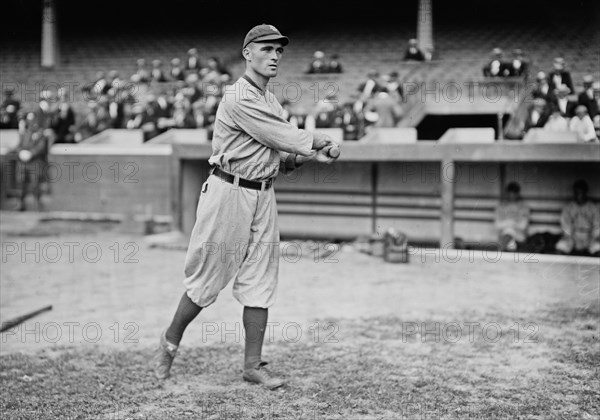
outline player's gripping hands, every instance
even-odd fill
[[[307,157],[297,156],[297,163],[303,163],[309,161],[314,161],[329,164],[336,160],[340,154],[339,146],[328,135],[318,132],[313,132],[313,143],[311,155]]]

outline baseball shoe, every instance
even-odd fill
[[[152,360],[153,368],[155,376],[159,379],[165,379],[169,377],[172,364],[177,352],[178,346],[171,344],[166,341],[165,331],[161,335],[159,345]]]
[[[250,382],[260,384],[271,390],[278,388],[284,385],[284,381],[280,378],[275,377],[265,366],[268,362],[262,362],[255,368],[245,369],[243,373],[243,380]]]

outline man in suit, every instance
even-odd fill
[[[198,54],[197,48],[190,48],[187,53],[187,58],[185,64],[185,69],[188,74],[193,72],[194,73],[199,73],[202,67],[200,61]]]
[[[555,57],[553,64],[553,70],[549,74],[549,83],[552,90],[556,89],[560,87],[560,85],[565,85],[569,88],[571,92],[575,91],[570,72],[565,69],[565,60],[560,57]]]
[[[553,93],[548,82],[547,75],[541,71],[536,74],[536,83],[535,87],[532,92],[532,98],[540,98],[548,101],[553,97]]]
[[[589,115],[592,120],[599,115],[600,111],[598,105],[598,103],[595,97],[593,86],[594,81],[592,75],[585,75],[583,78],[583,91],[579,94],[578,99],[578,104],[586,107],[588,111]]]
[[[509,73],[508,67],[503,58],[503,51],[499,48],[494,48],[492,52],[492,58],[490,62],[483,68],[483,73],[485,77],[506,77]]]
[[[418,48],[418,42],[417,40],[413,38],[408,41],[408,45],[407,49],[405,53],[404,60],[426,61],[425,60],[425,56],[422,51]]]
[[[527,117],[524,123],[524,130],[525,134],[530,128],[537,128],[544,127],[549,118],[548,111],[547,103],[544,99],[536,98],[533,103],[530,109]]]
[[[528,62],[525,60],[523,52],[521,49],[515,49],[513,52],[513,58],[508,65],[508,76],[512,77],[516,77],[527,76],[528,72]]]
[[[569,99],[569,95],[572,91],[564,84],[555,90],[555,96],[551,97],[551,102],[555,104],[563,117],[571,118],[574,114],[575,107],[577,106],[577,102],[573,101]]]

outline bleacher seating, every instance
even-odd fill
[[[583,74],[592,73],[596,80],[600,79],[598,65],[599,53],[596,48],[594,28],[577,26],[575,21],[560,27],[527,21],[527,25],[499,25],[489,24],[478,26],[474,23],[468,25],[436,26],[434,62],[428,63],[405,63],[401,59],[406,40],[415,35],[410,27],[356,28],[343,32],[330,32],[316,33],[312,31],[290,33],[292,42],[286,51],[279,77],[274,80],[282,85],[293,82],[302,84],[302,95],[299,101],[307,106],[335,90],[341,102],[348,99],[368,70],[376,69],[383,73],[397,70],[404,82],[453,82],[464,83],[484,80],[481,69],[488,59],[490,50],[497,45],[509,53],[513,48],[522,48],[531,62],[531,73],[551,69],[553,57],[560,55],[566,60],[576,85],[580,87]],[[1,43],[3,60],[0,65],[4,83],[25,83],[29,92],[36,89],[35,84],[64,83],[78,83],[79,87],[94,80],[97,71],[119,70],[122,78],[128,78],[135,70],[135,58],[144,58],[148,61],[159,57],[167,69],[169,60],[174,57],[184,57],[188,48],[197,47],[202,57],[219,56],[236,77],[243,72],[238,36],[226,35],[111,35],[99,35],[73,38],[61,37],[60,67],[53,71],[40,68],[40,41],[12,39]],[[328,54],[339,53],[345,72],[338,75],[304,75],[305,71],[314,50],[323,50]],[[31,92],[27,98],[22,95],[24,102],[32,102]],[[334,84],[327,87],[328,80]]]

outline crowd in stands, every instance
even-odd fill
[[[495,222],[500,248],[507,251],[544,252],[572,255],[600,256],[600,208],[588,198],[588,184],[583,180],[577,180],[573,186],[573,200],[563,207],[560,218],[560,224],[563,235],[555,235],[548,233],[528,234],[531,210],[520,194],[520,186],[513,181],[506,186],[505,196],[496,209]]]
[[[537,74],[534,87],[531,93],[532,99],[527,110],[526,116],[517,133],[508,134],[508,138],[523,138],[529,129],[536,128],[560,132],[575,132],[578,142],[597,142],[600,136],[600,82],[594,82],[592,75],[584,75],[582,82],[582,91],[577,95],[570,72],[565,67],[565,61],[558,56],[554,61],[552,70],[547,74],[542,71]]]
[[[529,72],[529,61],[524,56],[524,52],[520,49],[515,49],[512,54],[512,58],[508,60],[505,59],[503,50],[499,48],[493,48],[491,60],[483,67],[483,75],[486,77],[524,77],[527,79]]]
[[[320,51],[315,51],[313,55],[313,60],[310,64],[308,68],[305,72],[307,74],[316,74],[339,73],[343,73],[342,65],[339,59],[339,55],[335,54],[331,55],[331,59],[327,59],[324,52]]]

